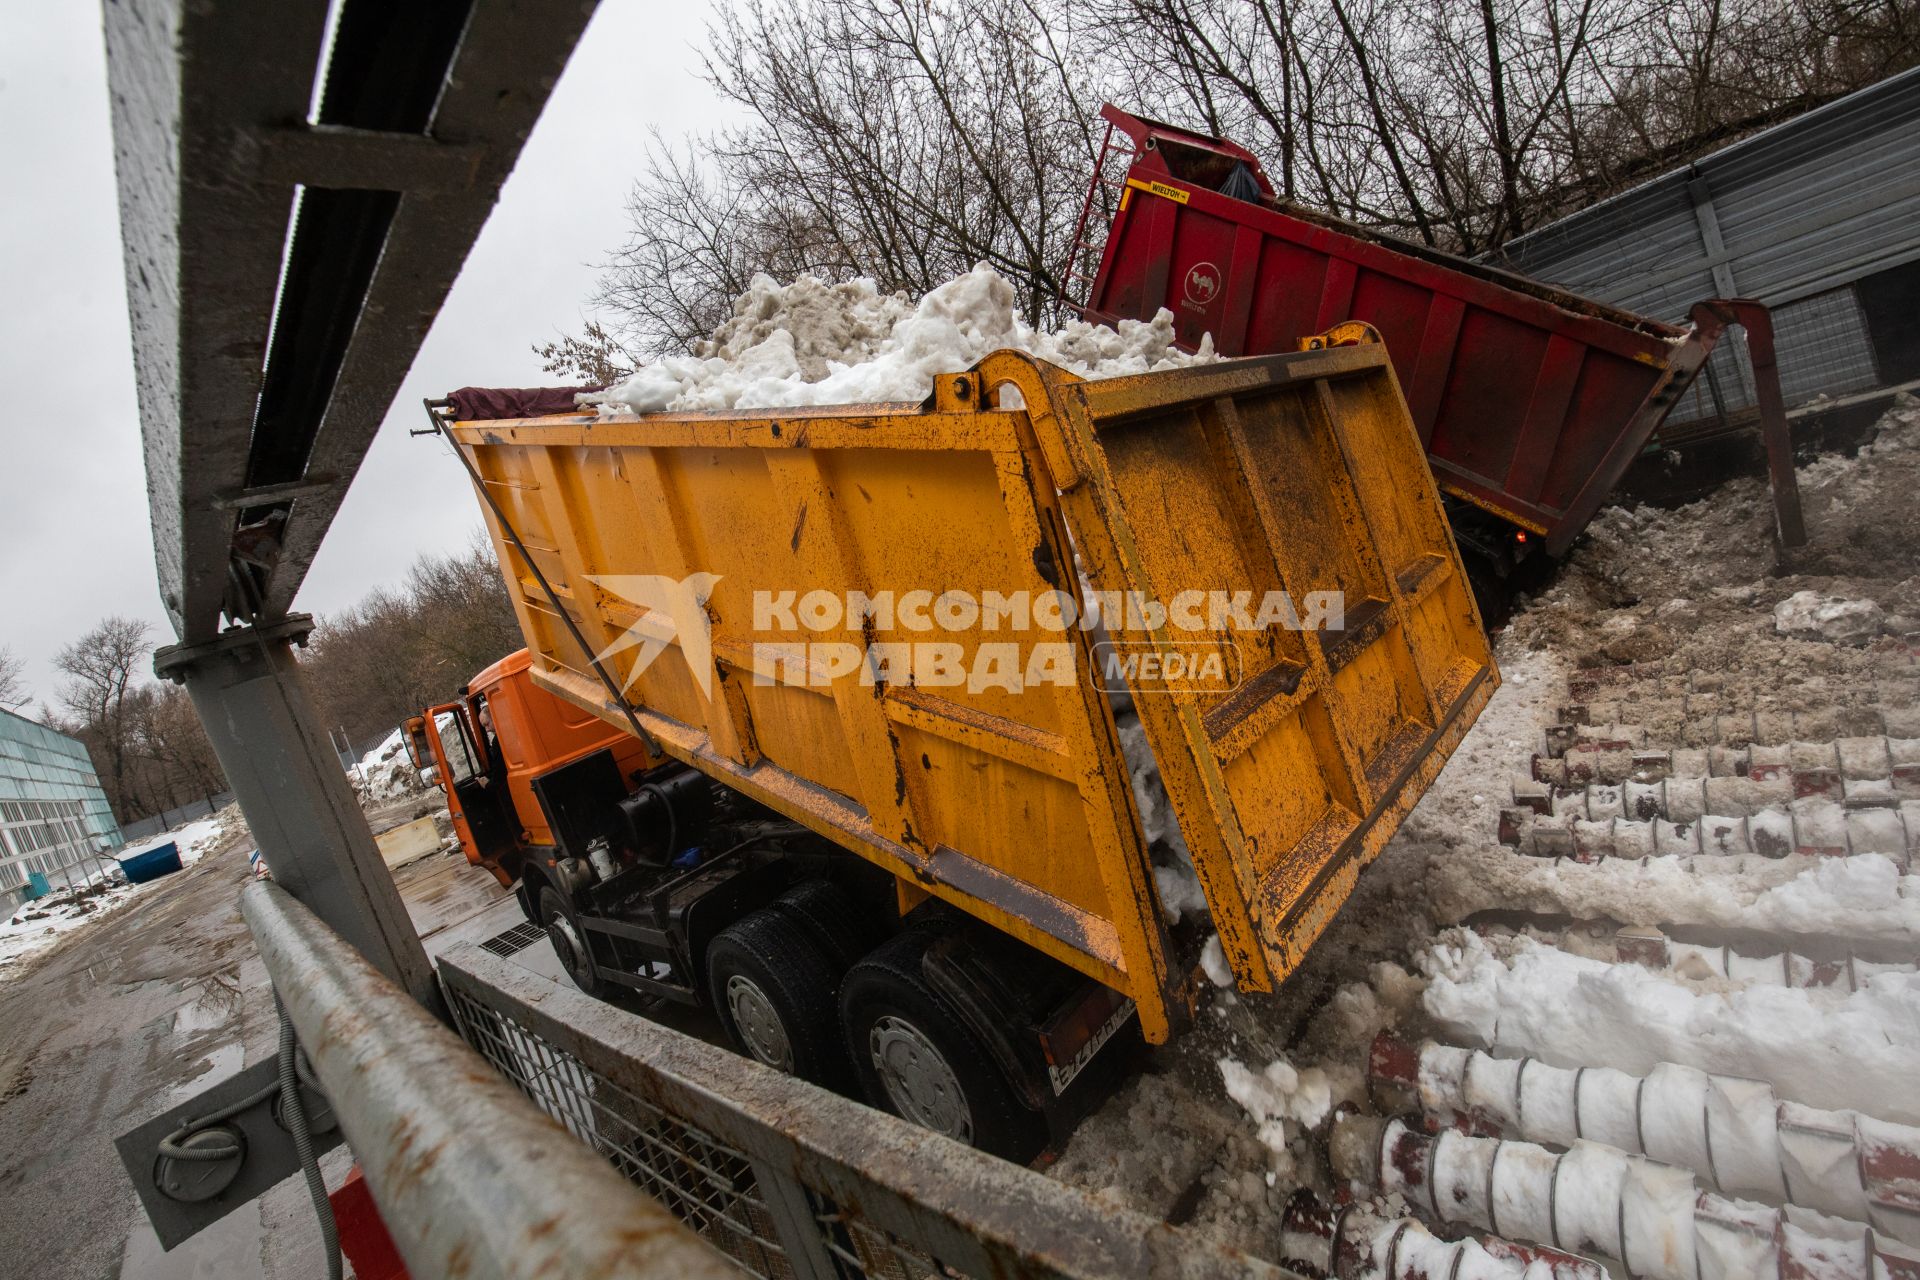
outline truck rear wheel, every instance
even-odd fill
[[[565,971],[582,992],[590,996],[605,997],[607,985],[600,976],[587,944],[584,932],[577,918],[557,890],[551,887],[542,887],[539,897],[540,920]]]
[[[882,945],[850,970],[841,985],[841,1017],[856,1074],[869,1103],[917,1124],[1002,1157],[1024,1162],[1036,1152],[1046,1132],[1044,1117],[1023,1104],[977,1036],[922,977],[922,960],[940,934],[927,928],[910,928]]]
[[[836,979],[846,973],[873,946],[875,932],[845,891],[831,881],[820,877],[800,881],[776,899],[772,908],[787,915],[804,929],[831,964]]]
[[[710,1002],[729,1039],[740,1052],[765,1064],[830,1088],[843,1088],[848,1074],[844,1048],[836,1032],[836,974],[828,957],[801,926],[776,910],[764,909],[745,916],[716,935],[707,950],[707,979]]]

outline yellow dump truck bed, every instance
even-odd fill
[[[1162,1042],[1187,1005],[1189,973],[1173,964],[1109,693],[1129,691],[1240,985],[1264,990],[1295,967],[1484,704],[1498,679],[1423,453],[1384,350],[1376,344],[1089,382],[1010,351],[938,380],[927,403],[603,418],[587,415],[452,424],[450,429],[518,540],[488,516],[539,684],[624,727],[630,714],[666,751],[936,895],[1135,999],[1146,1038]],[[574,625],[557,615],[535,567]]]

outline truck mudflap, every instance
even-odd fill
[[[1089,382],[1013,351],[937,379],[926,403],[453,423],[446,429],[473,471],[540,686],[620,726],[636,725],[667,753],[1135,1002],[1143,1037],[1163,1043],[1191,1008],[1192,965],[1174,963],[1109,692],[1130,689],[1241,986],[1263,990],[1291,970],[1457,741],[1497,680],[1459,562],[1386,353],[1375,344]],[[1233,625],[1188,634],[1119,602],[1137,596],[1175,606],[1217,594]],[[995,603],[1015,596],[1081,613],[1081,624],[996,631]],[[1008,671],[1032,671],[1043,646],[1066,654],[1065,679],[1008,684]],[[1313,620],[1267,618],[1266,598],[1299,601]],[[921,665],[920,645],[931,640],[961,679]],[[1105,625],[1085,626],[1080,563]],[[898,603],[884,616],[849,602],[886,593]],[[950,596],[975,611],[929,609]]]

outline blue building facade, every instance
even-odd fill
[[[124,842],[84,744],[53,729],[0,709],[0,908],[10,910],[27,896],[31,878],[36,871],[55,886],[79,881],[94,872],[94,855],[117,848]]]

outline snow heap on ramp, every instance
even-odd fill
[[[923,400],[935,375],[964,370],[995,349],[1023,350],[1087,378],[1110,377],[1212,361],[1211,341],[1193,356],[1174,347],[1173,316],[1164,309],[1151,322],[1121,321],[1118,331],[1075,320],[1054,331],[1036,329],[1019,316],[1015,287],[983,263],[914,301],[903,293],[883,294],[871,278],[831,286],[809,275],[785,286],[759,274],[735,303],[735,314],[690,356],[664,358],[605,391],[586,394],[582,402],[609,412],[648,412],[755,408]]]

